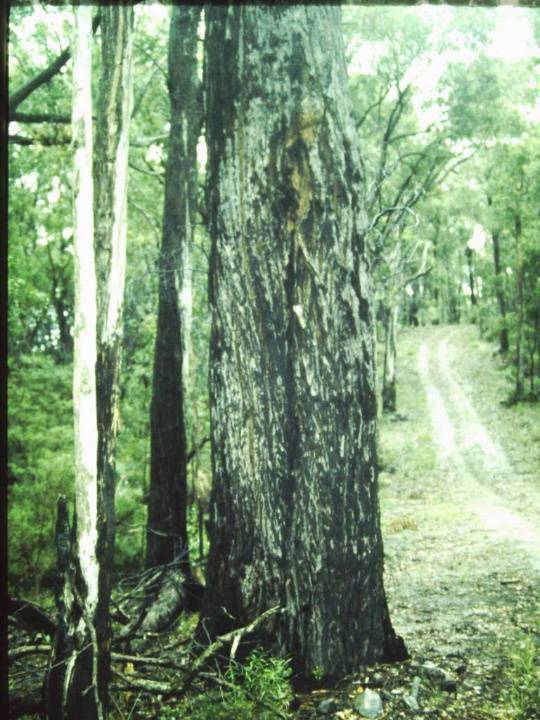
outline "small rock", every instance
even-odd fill
[[[457,689],[457,683],[455,679],[450,675],[448,673],[444,673],[444,676],[441,678],[440,683],[441,689],[447,692],[455,692]]]
[[[370,719],[376,718],[380,714],[382,713],[383,708],[382,699],[378,693],[367,688],[355,700],[352,707],[363,717]]]
[[[419,704],[417,699],[418,693],[420,686],[420,679],[418,676],[414,676],[411,688],[411,692],[409,695],[405,695],[403,699],[406,704],[410,709],[414,711],[419,710]]]
[[[430,661],[426,661],[421,667],[424,673],[431,679],[437,681],[441,689],[448,692],[455,692],[457,689],[457,682],[450,674]]]
[[[318,707],[318,711],[323,714],[330,714],[336,712],[338,706],[336,702],[333,698],[326,698],[320,703]]]

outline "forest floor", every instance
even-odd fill
[[[398,376],[398,414],[384,417],[380,425],[380,491],[387,591],[394,628],[405,640],[412,658],[405,663],[367,668],[365,674],[344,687],[331,716],[345,719],[359,717],[350,707],[354,689],[374,688],[384,702],[380,718],[424,717],[479,720],[540,717],[540,406],[527,403],[511,406],[503,403],[512,388],[492,344],[479,340],[476,326],[432,327],[404,329],[399,341]],[[409,697],[414,683],[418,688],[416,702]]]
[[[476,326],[430,327],[403,329],[398,345],[398,413],[384,416],[380,423],[380,497],[385,556],[385,582],[393,625],[406,642],[411,658],[405,662],[366,668],[332,688],[321,687],[295,696],[288,716],[300,720],[320,718],[398,720],[413,718],[449,720],[540,720],[540,403],[505,404],[512,384],[492,344],[479,340]],[[206,704],[199,714],[187,713],[171,699],[141,700],[141,691],[113,693],[113,718],[134,720],[194,718],[237,720],[237,716]],[[190,639],[197,617],[189,617],[154,642],[152,654]],[[46,655],[39,655],[34,668],[25,666],[19,675],[39,679],[43,674]],[[177,681],[173,672],[157,667],[155,680]],[[380,706],[370,715],[357,712],[369,699]],[[133,671],[132,664],[116,663],[124,681]],[[277,716],[257,706],[257,715],[242,714],[242,719]]]

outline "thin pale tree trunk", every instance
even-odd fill
[[[107,692],[106,677],[101,670],[105,653],[100,641],[103,636],[100,626],[101,617],[98,611],[101,587],[100,582],[103,571],[98,550],[99,533],[104,519],[99,512],[97,467],[98,435],[96,392],[96,282],[94,254],[93,192],[92,161],[93,154],[91,80],[91,7],[81,6],[75,10],[75,31],[73,43],[73,104],[72,127],[75,153],[73,185],[74,189],[74,363],[73,386],[74,419],[75,527],[70,538],[65,502],[60,505],[57,537],[59,568],[63,574],[63,589],[56,595],[59,612],[59,628],[48,678],[47,693],[47,716],[52,719],[86,720],[103,719],[107,713]]]
[[[74,96],[73,135],[76,149],[75,164],[76,307],[74,353],[75,437],[80,449],[76,462],[76,508],[74,525],[75,543],[70,552],[66,551],[66,539],[69,533],[67,509],[60,504],[57,530],[58,564],[64,578],[64,588],[57,600],[60,610],[59,635],[48,684],[48,714],[50,718],[91,720],[107,718],[111,633],[109,611],[114,545],[114,456],[118,417],[118,382],[122,328],[122,312],[126,254],[126,205],[128,138],[131,103],[131,47],[133,8],[102,7],[102,65],[97,112],[95,156],[92,139],[91,61],[91,17],[89,7],[76,9],[77,30],[74,48]]]
[[[120,5],[101,7],[101,69],[97,110],[96,133],[96,148],[94,160],[95,201],[94,205],[96,261],[98,300],[97,341],[97,402],[99,442],[97,454],[99,506],[102,518],[98,550],[104,570],[100,578],[99,627],[99,640],[106,653],[102,671],[108,676],[110,672],[110,648],[111,632],[109,611],[115,540],[115,455],[119,416],[119,382],[123,328],[123,312],[126,260],[127,220],[127,198],[129,131],[132,101],[132,41],[134,16],[133,7]]]
[[[373,294],[363,241],[367,222],[347,83],[339,8],[296,5],[279,7],[250,6],[210,7],[208,19],[207,70],[208,205],[211,225],[210,296],[212,315],[211,364],[211,414],[214,481],[206,594],[200,625],[213,633],[248,623],[270,607],[280,605],[284,612],[268,626],[266,641],[292,656],[294,669],[303,674],[338,675],[354,671],[367,662],[403,656],[406,650],[391,628],[383,584],[383,558],[377,494]]]

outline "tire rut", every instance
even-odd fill
[[[418,357],[418,367],[430,409],[433,433],[438,452],[440,465],[450,470],[451,486],[446,489],[465,510],[478,518],[492,541],[506,543],[510,552],[518,550],[526,557],[530,566],[540,573],[540,532],[518,507],[525,494],[529,501],[529,508],[540,507],[540,496],[535,489],[517,482],[510,460],[499,444],[495,442],[485,428],[469,398],[466,385],[456,379],[451,366],[451,333],[443,337],[437,336],[431,341],[421,344]]]

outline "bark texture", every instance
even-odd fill
[[[206,596],[202,616],[212,634],[247,623],[275,604],[285,609],[269,629],[268,641],[292,656],[296,670],[307,675],[317,670],[328,676],[354,671],[363,663],[406,653],[391,627],[383,586],[383,561],[376,474],[376,412],[372,291],[364,247],[365,217],[354,129],[352,125],[338,7],[211,7],[208,12],[207,77],[208,206],[211,220],[210,300],[213,318],[211,348],[211,414],[214,483]]]
[[[119,415],[119,381],[123,327],[123,308],[126,260],[127,218],[127,192],[129,133],[132,99],[132,41],[134,16],[133,7],[120,5],[101,7],[101,66],[96,127],[96,147],[94,166],[95,200],[94,204],[96,261],[98,301],[96,382],[97,387],[98,445],[97,461],[98,479],[98,507],[100,527],[98,543],[98,554],[103,570],[99,577],[98,640],[103,653],[100,666],[104,684],[108,685],[110,673],[110,648],[111,634],[109,609],[115,537],[115,454]]]
[[[186,519],[187,491],[187,460],[185,414],[185,359],[189,351],[189,322],[191,311],[191,251],[197,192],[197,162],[196,149],[200,129],[201,115],[196,54],[200,7],[173,6],[171,13],[168,81],[171,112],[171,123],[166,171],[162,243],[159,261],[159,301],[154,363],[151,414],[151,474],[148,510],[147,551],[146,562],[148,567],[179,562],[183,574],[190,576]]]

